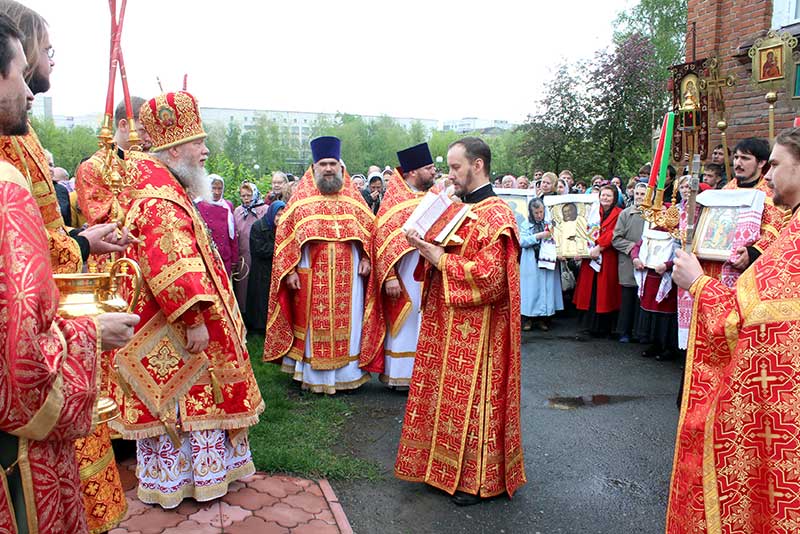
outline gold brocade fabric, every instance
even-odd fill
[[[113,209],[113,195],[103,176],[102,171],[106,158],[105,150],[99,150],[87,160],[80,164],[76,173],[75,188],[80,208],[87,221],[90,225],[110,222]],[[118,175],[121,184],[125,184],[117,198],[124,218],[124,211],[130,206],[131,200],[130,196],[138,178],[135,165],[131,164],[130,173],[122,160],[115,156],[112,160],[112,168],[110,172]]]
[[[48,237],[51,265],[54,273],[65,274],[80,272],[83,265],[79,248],[75,240],[68,235],[60,211],[46,158],[35,132],[30,128],[30,133],[25,136],[13,137],[0,137],[0,157],[15,166],[28,180],[41,214]],[[112,528],[121,520],[127,507],[123,496],[121,503],[93,503],[93,492],[86,486],[92,482],[81,477],[81,485],[89,526],[94,531],[96,527]],[[111,442],[106,428],[104,436],[99,428],[92,435],[77,440],[76,446],[79,450],[77,460],[79,464],[96,463],[102,460],[101,455],[93,456],[100,447],[111,450]],[[111,454],[112,461],[106,464],[102,474],[106,491],[122,494],[122,489],[116,464],[113,460],[113,450]],[[104,509],[102,517],[97,518],[100,508]],[[84,441],[90,442],[86,447]]]
[[[0,136],[0,159],[9,162],[26,178],[40,211],[48,236],[51,265],[55,273],[69,273],[80,272],[83,264],[79,247],[76,241],[69,236],[61,215],[47,160],[37,136],[29,124],[29,133],[24,136]]]
[[[93,534],[104,532],[112,529],[124,519],[128,507],[112,447],[108,424],[99,424],[91,435],[76,440],[75,447],[81,483],[81,490],[84,508],[86,512],[89,531]]]
[[[326,370],[342,368],[350,361],[351,309],[353,265],[353,256],[349,242],[311,242],[310,247],[310,277],[311,285],[309,321],[311,332],[311,344],[313,356],[311,363],[313,369]],[[303,347],[299,347],[299,351],[289,353],[296,359],[301,359],[303,355]]]
[[[295,311],[296,293],[286,286],[284,278],[299,265],[303,244],[313,244],[315,259],[322,260],[311,274],[311,294],[312,302],[310,312],[312,344],[315,336],[324,348],[318,353],[314,348],[314,367],[321,369],[332,369],[345,365],[339,363],[343,355],[348,358],[347,343],[341,339],[350,334],[342,329],[344,319],[315,317],[315,306],[323,305],[326,298],[340,308],[345,298],[350,298],[353,270],[358,268],[349,259],[351,242],[361,247],[368,258],[371,253],[370,247],[374,225],[374,216],[345,172],[342,190],[335,194],[324,195],[316,188],[310,167],[280,218],[276,235],[268,313],[267,335],[265,339],[264,360],[269,361],[288,355],[296,360],[303,357],[303,343],[299,340],[305,333],[305,326],[298,327],[302,311]],[[335,312],[346,316],[349,324],[350,307]],[[331,350],[330,339],[335,339],[338,343],[335,350]],[[325,247],[325,243],[336,243],[336,248]],[[339,296],[326,297],[332,290]],[[330,271],[337,268],[348,269],[342,272]],[[326,250],[324,258],[319,256],[321,250]],[[315,332],[315,327],[320,327],[325,331]]]
[[[477,219],[467,219],[457,233],[464,241],[462,245],[450,246],[440,262],[441,272],[428,265],[426,271],[422,324],[394,474],[402,479],[425,482],[450,493],[457,490],[486,497],[506,492],[511,495],[526,482],[520,427],[520,353],[519,246],[514,215],[504,202],[494,196],[471,207]]]
[[[708,277],[701,278],[692,289],[695,300],[695,314],[690,334],[691,361],[687,361],[687,378],[678,431],[667,521],[667,534],[700,533],[797,533],[800,529],[800,376],[800,366],[800,217],[796,215],[768,249],[739,277],[734,290]]]

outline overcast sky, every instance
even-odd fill
[[[181,89],[183,74],[188,73],[188,89],[199,98],[201,106],[367,114],[447,120],[468,117],[522,121],[535,108],[541,85],[562,62],[591,57],[596,50],[610,45],[614,16],[636,0],[432,0],[372,1],[236,0],[128,0],[122,43],[132,93],[146,98],[158,94],[157,75],[166,91]],[[56,66],[51,77],[54,114],[73,115],[103,111],[107,84],[110,18],[107,0],[22,0],[48,19]],[[123,96],[118,82],[115,98]]]

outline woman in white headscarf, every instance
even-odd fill
[[[223,198],[225,184],[223,178],[212,173],[209,177],[211,183],[212,195],[211,200],[195,199],[195,203],[209,230],[228,274],[230,276],[239,259],[239,253],[234,218],[234,209],[231,202]]]

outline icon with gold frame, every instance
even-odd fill
[[[792,59],[792,51],[797,45],[797,39],[787,32],[778,33],[774,30],[770,30],[766,37],[757,39],[749,50],[748,54],[752,61],[752,80],[758,84],[767,84],[777,90],[786,76],[787,72],[792,73],[794,66]]]

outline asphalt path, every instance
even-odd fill
[[[446,494],[429,486],[394,479],[392,472],[406,400],[405,394],[388,390],[375,379],[347,397],[352,407],[339,450],[378,462],[384,475],[380,481],[332,481],[333,486],[356,533],[541,533],[654,534],[663,532],[677,420],[676,394],[682,371],[675,362],[659,362],[639,356],[644,346],[574,336],[575,320],[561,318],[550,332],[522,333],[522,425],[528,483],[511,498],[500,497],[464,509],[453,505]]]

